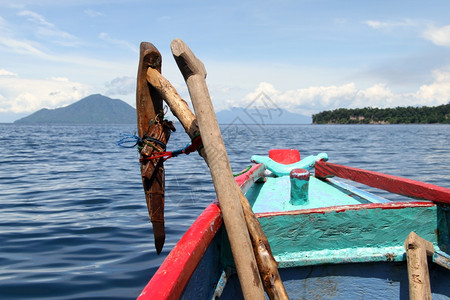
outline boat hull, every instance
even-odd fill
[[[257,164],[236,179],[250,202],[268,239],[279,268],[280,275],[290,299],[409,299],[408,278],[404,241],[412,230],[432,244],[435,250],[449,252],[450,238],[450,210],[449,205],[423,201],[394,202],[353,189],[348,190],[343,186],[327,179],[319,182],[314,178],[313,185],[320,184],[320,191],[326,190],[322,185],[329,185],[334,192],[321,195],[303,208],[297,209],[287,202],[275,205],[269,203],[272,195],[285,193],[278,184],[266,179],[264,165]],[[177,244],[140,295],[138,299],[243,299],[225,229],[223,225],[219,206],[213,202],[205,210]],[[432,299],[450,299],[450,271],[429,260]],[[318,208],[313,205],[318,198],[324,206]]]
[[[152,299],[160,293],[161,299],[211,299],[215,292],[221,295],[215,299],[243,299],[238,278],[234,270],[225,230],[221,224],[220,211],[216,204],[211,204],[193,225],[190,230],[204,233],[197,237],[201,246],[209,241],[208,247],[196,250],[190,249],[178,249],[180,242],[172,252],[181,254],[193,265],[198,260],[195,267],[184,265],[173,256],[168,258],[141,295],[141,299]],[[291,299],[408,299],[408,281],[406,261],[403,253],[400,258],[388,256],[363,262],[355,262],[345,263],[336,261],[332,263],[322,263],[315,261],[307,263],[301,262],[306,265],[289,267],[290,263],[280,261],[279,271],[287,292]],[[429,267],[432,295],[434,299],[450,299],[450,289],[447,284],[450,280],[450,272],[446,269],[430,262]],[[178,278],[172,281],[160,273],[169,274],[182,274],[188,277],[184,282]],[[434,205],[427,203],[417,203],[416,208],[421,206],[423,211],[430,209],[436,211]],[[227,278],[221,293],[217,291],[217,287],[221,281],[220,277],[227,273]],[[440,222],[448,221],[448,209],[444,210],[439,218]],[[393,204],[391,208],[401,212],[401,204]],[[415,206],[408,203],[404,203],[408,209]],[[260,220],[269,217],[268,215],[259,215]],[[190,238],[190,244],[194,241],[188,231]],[[278,252],[274,246],[276,258]],[[175,268],[180,268],[180,272],[176,272]],[[184,255],[191,252],[190,256]],[[359,259],[354,256],[354,261]],[[320,213],[317,209],[314,213]],[[275,241],[270,244],[275,245]],[[192,276],[187,276],[191,272]]]

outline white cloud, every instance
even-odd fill
[[[52,38],[51,42],[57,43],[57,44],[65,46],[76,46],[80,44],[80,40],[76,37],[64,31],[59,29],[52,23],[48,21],[41,15],[35,12],[27,10],[23,10],[18,13],[19,16],[26,17],[27,21],[33,24],[32,31],[33,29],[34,33],[38,38],[45,39]]]
[[[384,28],[388,26],[389,25],[385,22],[370,20],[369,20],[362,22],[364,23],[375,29]]]
[[[435,44],[441,46],[450,47],[450,25],[442,27],[438,28],[437,28],[433,26],[429,27],[423,34],[424,38],[429,40],[433,42]]]
[[[55,81],[65,82],[69,82],[69,79],[65,77],[52,77],[51,79]]]
[[[107,70],[107,72],[120,70],[122,72],[130,70],[129,63],[118,62],[114,62],[103,60],[94,59],[89,57],[72,54],[53,53],[47,49],[41,44],[38,42],[32,41],[25,39],[19,39],[11,36],[0,34],[0,51],[7,53],[11,53],[15,55],[21,55],[28,56],[46,61],[64,63],[69,68],[84,66],[84,67]],[[0,28],[1,30],[1,23]]]
[[[369,26],[374,29],[384,29],[388,30],[401,27],[412,27],[417,26],[417,22],[409,19],[406,19],[402,21],[387,21],[367,20],[363,22],[363,23]]]
[[[15,73],[11,72],[4,69],[0,69],[0,76],[11,76],[15,77],[18,75]]]
[[[92,10],[93,9],[87,9],[83,12],[86,14],[91,17],[95,17],[104,16],[104,14],[100,12]]]
[[[100,33],[99,36],[100,39],[113,45],[130,50],[135,53],[139,53],[139,51],[137,47],[133,44],[128,42],[128,41],[117,39],[110,36],[109,34],[105,33]]]
[[[109,96],[118,95],[128,95],[132,93],[135,93],[136,87],[136,77],[124,76],[122,77],[115,78],[109,82],[105,83],[106,89],[105,94]]]
[[[445,104],[450,101],[450,71],[438,70],[433,71],[434,82],[430,84],[421,86],[418,91],[414,94],[415,98],[420,99],[424,105],[436,105]]]
[[[307,88],[301,89],[281,91],[276,89],[272,84],[265,82],[260,83],[256,89],[252,92],[247,94],[244,98],[238,101],[228,101],[228,106],[245,107],[255,100],[261,92],[265,93],[278,107],[291,111],[308,115],[321,111],[340,108],[352,108],[375,107],[381,108],[403,106],[434,106],[448,103],[450,100],[450,71],[440,70],[435,70],[433,73],[434,82],[420,86],[415,92],[395,93],[385,84],[379,83],[364,89],[358,89],[354,82],[338,86],[312,86]]]
[[[27,40],[21,40],[12,38],[5,36],[0,35],[0,48],[6,52],[18,54],[28,55],[32,55],[40,58],[50,60],[55,60],[52,56],[47,54],[39,48],[40,46],[38,43]]]
[[[374,29],[381,30],[386,30],[388,31],[400,28],[406,28],[410,27],[415,29],[418,33],[420,35],[424,38],[431,41],[435,44],[441,46],[450,47],[450,25],[445,26],[441,27],[437,27],[430,24],[430,22],[415,20],[407,19],[403,21],[389,21],[367,20],[363,22],[365,24],[369,26]],[[424,28],[428,28],[425,31]]]
[[[19,16],[23,16],[27,17],[27,20],[42,26],[49,27],[54,27],[54,25],[46,20],[45,18],[37,13],[27,10],[25,10],[18,13]]]
[[[43,108],[55,108],[67,105],[92,93],[92,88],[84,84],[72,82],[65,78],[39,79],[28,79],[17,77],[0,76],[0,112],[25,113],[30,113]]]

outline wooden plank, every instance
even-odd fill
[[[450,189],[422,182],[414,180],[396,176],[341,165],[330,163],[323,161],[317,161],[315,167],[315,176],[319,178],[326,178],[331,176],[335,176],[365,184],[369,186],[385,190],[394,193],[419,199],[430,200],[439,203],[450,204]]]

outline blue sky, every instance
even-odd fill
[[[245,107],[262,91],[278,106],[293,112],[309,115],[324,110],[342,107],[391,107],[413,105],[440,105],[450,102],[450,1],[250,1],[172,1],[108,0],[0,0],[0,122],[11,122],[42,108],[54,108],[67,105],[93,93],[99,93],[134,104],[139,42],[146,41],[153,43],[163,55],[163,74],[177,89],[185,99],[189,98],[184,82],[170,52],[170,41],[181,37],[204,63],[208,72],[207,81],[216,111],[236,106]]]

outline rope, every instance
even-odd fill
[[[203,146],[202,141],[200,135],[195,136],[190,143],[183,148],[177,150],[171,151],[166,151],[166,145],[162,142],[156,139],[149,137],[145,137],[141,138],[133,133],[132,135],[120,134],[124,137],[117,141],[117,145],[124,148],[133,148],[137,146],[140,153],[144,144],[148,145],[157,150],[158,150],[156,155],[141,158],[139,162],[145,162],[150,160],[163,158],[164,161],[170,158],[175,157],[181,154],[185,154],[187,155],[193,152],[197,151]],[[160,145],[163,149],[163,151],[159,151],[153,144],[154,143]]]
[[[185,154],[187,155],[193,152],[197,151],[203,147],[202,141],[200,135],[195,136],[190,143],[183,148],[177,150],[171,151],[166,151],[166,145],[162,142],[154,138],[148,137],[141,138],[134,134],[132,135],[120,134],[125,137],[117,141],[117,145],[124,148],[133,148],[137,146],[140,148],[139,151],[142,150],[142,146],[138,145],[146,144],[156,149],[152,143],[160,144],[165,151],[158,151],[156,155],[147,157],[143,157],[139,160],[142,163],[150,160],[163,158],[165,162],[168,158],[176,157],[181,154]],[[249,167],[240,172],[232,175],[236,177],[243,174],[247,172],[251,169],[251,166],[247,166]],[[133,145],[126,145],[131,144]]]
[[[141,138],[134,134],[132,135],[128,135],[122,134],[124,137],[118,141],[117,140],[117,145],[124,148],[133,148],[137,146],[141,148],[142,148],[141,144],[146,144],[156,149],[151,143],[155,143],[160,145],[165,151],[166,149],[166,145],[162,142],[156,139],[149,137],[144,136],[144,138]],[[128,144],[133,144],[131,145],[126,145]],[[141,150],[140,148],[139,151]]]
[[[133,148],[138,145],[139,142],[142,142],[142,139],[139,137],[135,135],[132,135],[122,134],[120,135],[125,136],[118,141],[117,140],[117,145],[124,148]],[[132,145],[126,145],[129,144],[132,143]]]
[[[191,143],[186,145],[185,147],[177,150],[171,151],[164,151],[160,152],[156,155],[151,156],[147,157],[142,157],[139,162],[145,162],[154,159],[158,159],[163,158],[165,162],[169,158],[175,157],[181,154],[185,154],[187,155],[191,153],[199,150],[202,146],[202,141],[200,135],[198,135],[192,139]]]

